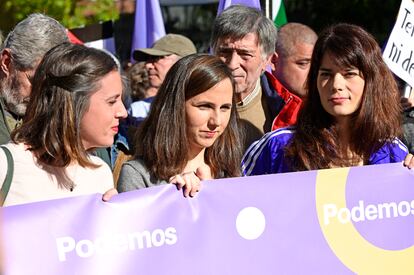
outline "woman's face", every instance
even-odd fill
[[[85,113],[81,120],[80,127],[80,133],[83,145],[86,150],[98,147],[107,147],[112,145],[114,140],[114,136],[118,131],[119,119],[127,117],[127,113],[121,99],[122,93],[122,84],[120,75],[118,71],[113,71],[104,76],[100,81],[100,89],[91,96],[88,110]]]
[[[317,86],[319,93],[322,106],[326,111],[337,119],[351,115],[358,109],[361,103],[365,82],[360,71],[355,67],[339,67],[332,62],[334,58],[329,53],[325,53],[322,60],[318,73],[317,82]]]
[[[232,104],[233,88],[230,79],[226,78],[208,90],[189,99],[185,102],[187,137],[190,144],[190,151],[197,151],[211,146],[224,131],[228,124],[230,117]]]

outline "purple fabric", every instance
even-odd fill
[[[414,173],[411,173],[411,180],[401,181],[395,179],[408,173],[403,169],[398,169],[392,173],[378,173],[374,166],[370,166],[365,169],[352,169],[348,177],[348,183],[346,188],[347,198],[347,205],[349,209],[357,205],[360,200],[364,201],[365,206],[369,204],[377,204],[385,202],[412,201],[414,198],[412,190],[414,189],[414,183],[412,179]],[[406,217],[377,220],[355,223],[355,227],[364,238],[376,246],[389,250],[399,250],[408,248],[414,245],[414,215],[409,215]],[[357,178],[365,178],[364,184],[359,184]],[[395,190],[410,190],[410,192],[395,192]],[[395,232],[398,232],[403,238],[396,238]],[[379,185],[377,181],[380,176],[383,183]],[[376,230],[371,229],[376,228]]]
[[[302,172],[205,181],[202,190],[196,198],[186,199],[173,186],[167,185],[124,193],[116,196],[109,203],[101,202],[101,195],[90,195],[2,208],[6,274],[188,274],[355,274],[339,260],[328,244],[322,232],[316,209],[316,178],[320,171]],[[351,168],[347,178],[346,191],[338,189],[347,199],[347,207],[354,207],[361,199],[367,204],[406,200],[414,200],[413,173],[399,163]],[[406,248],[414,244],[413,229],[414,213],[406,216],[354,224],[362,236],[373,244],[384,249],[395,250]],[[253,240],[244,239],[238,232],[236,217],[245,207],[254,207],[260,210],[266,219],[263,233]],[[143,242],[140,248],[137,233],[141,234]],[[73,239],[73,248],[69,239]]]
[[[220,0],[219,3],[217,15],[221,14],[222,11],[229,7],[229,6],[238,4],[241,5],[252,7],[259,9],[261,9],[260,2],[259,0]]]
[[[160,6],[158,0],[136,0],[136,7],[134,29],[131,48],[132,54],[134,50],[141,48],[148,48],[152,46],[154,42],[164,36],[165,36],[165,28]]]

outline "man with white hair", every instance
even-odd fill
[[[301,104],[301,99],[288,91],[278,89],[275,77],[266,70],[275,52],[275,47],[277,36],[277,30],[272,21],[264,16],[260,10],[246,6],[234,5],[225,10],[215,19],[211,39],[211,47],[215,55],[219,56],[230,68],[236,84],[237,111],[241,119],[241,124],[246,135],[244,143],[245,148],[258,139],[265,133],[271,130],[272,125],[287,126],[295,123],[297,114]]]
[[[10,133],[20,123],[22,118],[25,114],[32,87],[32,81],[36,68],[46,52],[53,47],[64,42],[69,42],[65,29],[59,22],[54,19],[42,14],[31,14],[24,20],[18,23],[5,39],[0,55],[0,144],[4,144],[10,141]]]

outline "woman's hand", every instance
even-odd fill
[[[169,183],[175,184],[178,190],[184,189],[183,190],[184,197],[195,197],[196,193],[200,191],[201,187],[201,181],[203,180],[212,179],[210,167],[207,164],[196,169],[196,171],[187,172],[171,177]]]
[[[186,198],[189,196],[194,197],[196,193],[200,191],[201,187],[200,179],[196,174],[195,172],[191,171],[192,172],[187,172],[180,174],[171,177],[169,183],[176,185],[177,189],[179,190],[183,189],[183,193]]]
[[[407,110],[413,107],[414,107],[414,98],[407,98],[403,97],[400,99],[400,103],[403,109],[403,110]]]
[[[114,188],[112,188],[110,189],[103,194],[102,199],[103,201],[108,202],[114,195],[118,194],[117,190]]]
[[[407,169],[412,169],[414,166],[414,157],[410,152],[405,158],[403,164],[405,166],[409,168]]]
[[[406,97],[401,97],[400,99],[400,103],[403,109],[403,110],[407,110],[413,107],[414,107],[414,88],[412,88],[407,99]]]

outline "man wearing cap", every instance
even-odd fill
[[[128,111],[129,115],[135,118],[134,120],[141,120],[146,117],[149,111],[150,105],[153,99],[164,80],[165,77],[170,68],[181,58],[188,55],[196,53],[196,48],[191,40],[184,36],[176,34],[167,34],[167,35],[156,41],[151,48],[142,48],[134,51],[133,56],[136,61],[145,61],[145,67],[148,72],[148,75],[150,86],[148,94],[154,95],[144,100],[143,100],[132,103]]]

